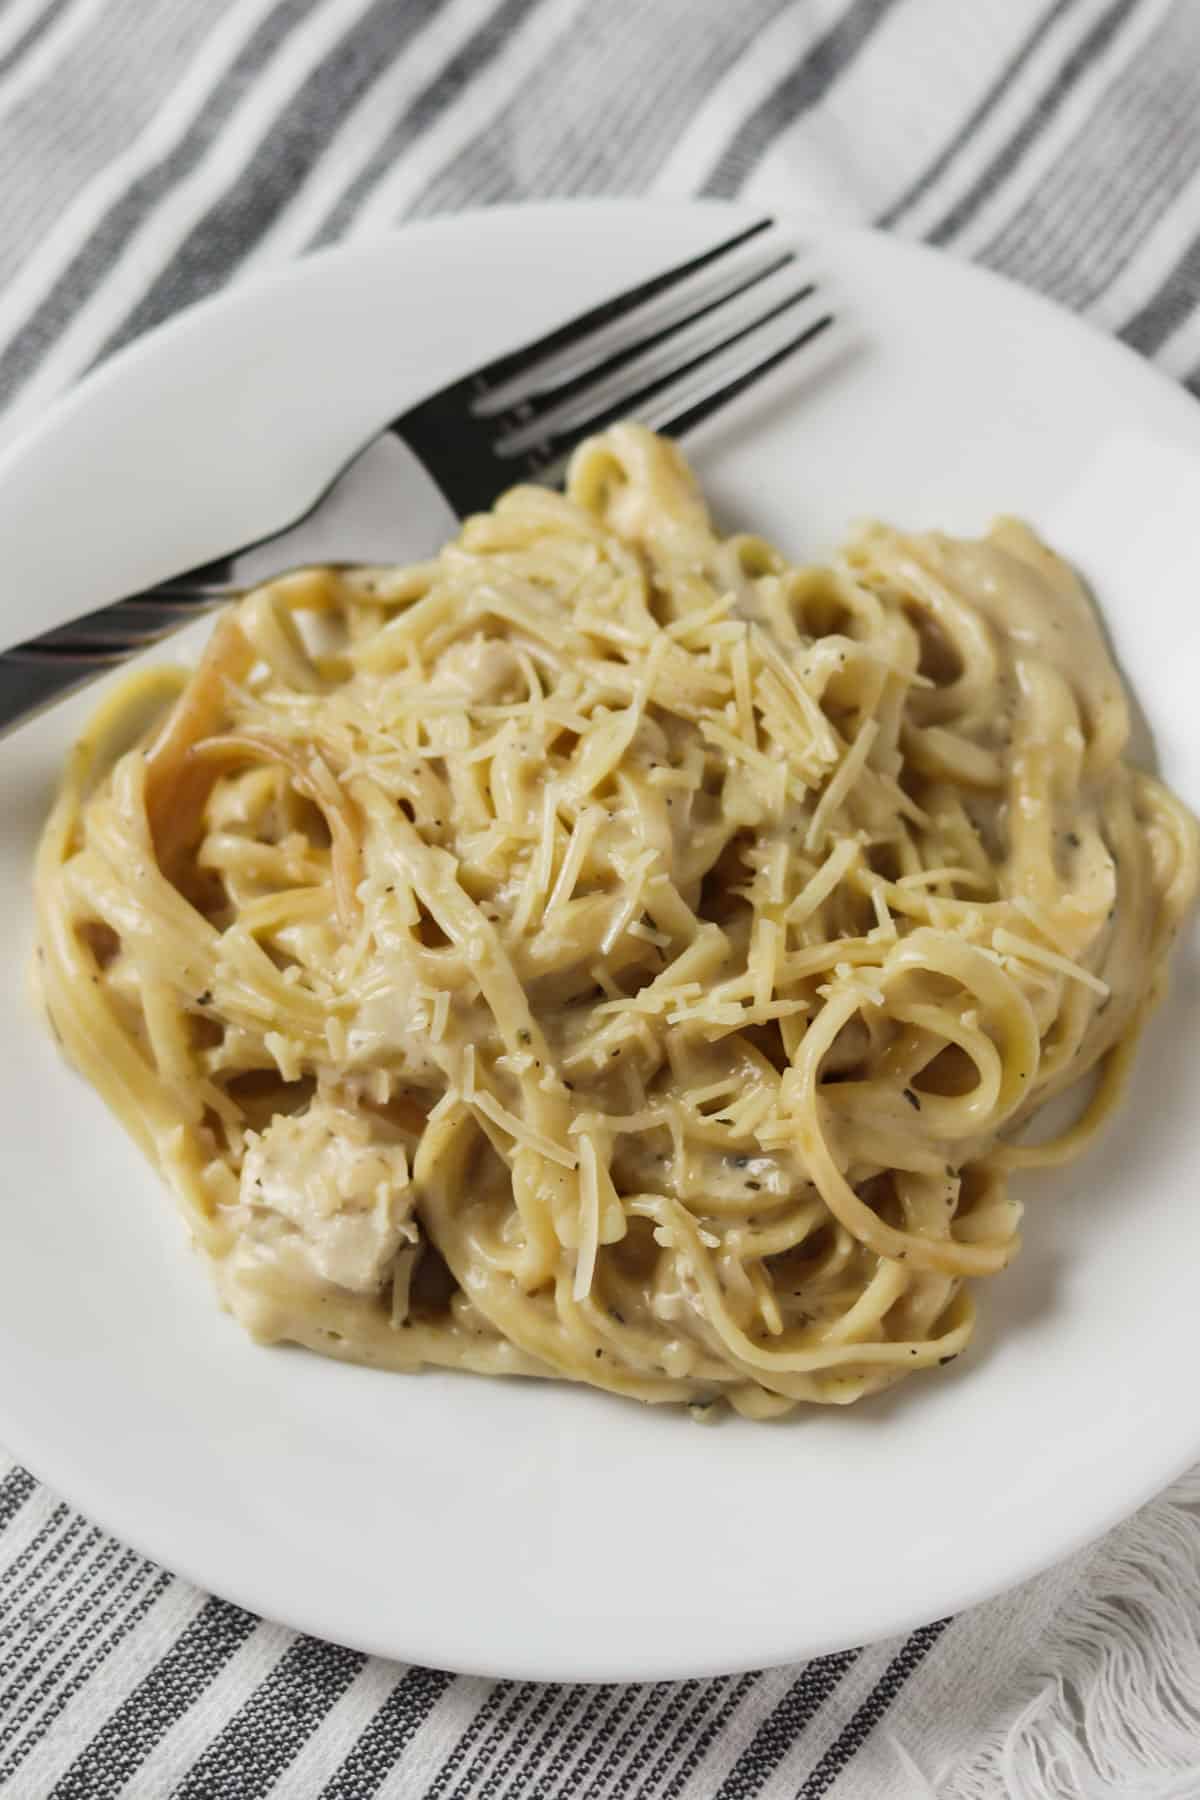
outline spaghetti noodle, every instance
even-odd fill
[[[751,1417],[856,1398],[958,1354],[972,1333],[971,1280],[1003,1270],[1020,1244],[1009,1170],[1074,1155],[1108,1111],[1197,878],[1197,834],[1181,804],[1125,761],[1127,701],[1075,575],[1014,520],[972,543],[866,526],[830,567],[794,567],[758,537],[718,537],[679,453],[637,426],[619,426],[577,452],[564,494],[519,487],[431,562],[403,570],[306,571],[269,584],[225,611],[194,674],[137,676],[108,701],[75,756],[40,850],[37,880],[41,989],[60,1040],[173,1187],[230,1308],[253,1335],[402,1370],[426,1364],[563,1377],[650,1401],[727,1402]],[[1054,1142],[1029,1146],[1020,1129],[1046,1101],[1095,1073],[1083,1117]]]

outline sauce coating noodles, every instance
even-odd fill
[[[679,452],[629,424],[584,445],[563,494],[516,488],[431,562],[403,570],[306,571],[263,587],[224,612],[194,673],[138,675],[105,704],[75,756],[40,850],[37,883],[41,990],[64,1047],[171,1184],[231,1310],[254,1335],[402,1370],[429,1364],[572,1379],[648,1401],[727,1402],[753,1418],[864,1395],[957,1355],[972,1334],[971,1280],[1003,1270],[1020,1245],[1011,1169],[1064,1160],[1082,1147],[1110,1106],[1197,879],[1197,835],[1188,813],[1157,781],[1125,764],[1127,700],[1080,582],[1024,525],[1005,519],[976,543],[865,526],[830,567],[796,567],[756,536],[719,537]],[[1079,1120],[1054,1141],[1031,1147],[1020,1130],[1037,1108],[1090,1073],[1097,1079]]]

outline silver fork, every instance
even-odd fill
[[[312,508],[278,533],[0,652],[0,733],[237,593],[292,568],[322,564],[416,561],[431,555],[455,532],[462,516],[486,508],[515,481],[554,481],[582,438],[627,415],[676,437],[699,424],[806,346],[828,337],[837,320],[811,280],[799,279],[795,253],[765,237],[775,222],[766,217],[699,255],[600,304],[544,336],[452,383],[402,414],[341,469]]]

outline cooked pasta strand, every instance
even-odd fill
[[[562,495],[518,487],[434,560],[393,574],[322,570],[269,585],[227,612],[191,680],[135,676],[74,755],[39,853],[36,877],[40,989],[63,1046],[171,1183],[230,1307],[253,1335],[406,1371],[431,1363],[485,1373],[559,1376],[651,1402],[723,1400],[748,1418],[857,1399],[958,1354],[973,1330],[971,1281],[1004,1269],[1019,1248],[1020,1205],[1005,1189],[1009,1170],[1075,1156],[1111,1109],[1197,879],[1197,828],[1165,788],[1124,764],[1127,702],[1080,582],[1023,525],[1003,520],[977,543],[864,527],[831,569],[794,569],[758,538],[719,539],[678,451],[627,424],[581,447]],[[1023,1128],[1045,1101],[1094,1073],[1084,1114],[1052,1142],[1025,1143]],[[321,615],[321,650],[305,639],[305,613]],[[143,722],[173,699],[155,738]]]

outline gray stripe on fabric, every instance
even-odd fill
[[[309,248],[331,243],[342,237],[356,214],[385,176],[389,174],[410,147],[447,107],[459,100],[502,50],[506,37],[546,0],[503,0],[409,104],[370,160],[338,200],[310,240]]]
[[[13,1725],[17,1730],[32,1720],[29,1732],[15,1744],[0,1770],[0,1783],[7,1780],[44,1738],[72,1700],[168,1590],[174,1577],[139,1559],[138,1565],[122,1593],[73,1645],[36,1696],[28,1697]],[[68,1679],[54,1691],[54,1679],[71,1671]],[[48,1698],[48,1703],[40,1714],[36,1709]]]
[[[1147,356],[1153,356],[1200,302],[1200,237],[1195,237],[1188,246],[1158,290],[1121,328],[1120,335],[1124,341]]]
[[[211,1598],[86,1746],[52,1788],[51,1800],[115,1800],[163,1737],[196,1704],[235,1651],[245,1642],[258,1623],[254,1615],[225,1601]]]
[[[85,1583],[94,1579],[109,1565],[121,1547],[96,1529],[87,1529],[82,1519],[79,1523],[80,1536],[65,1531],[57,1541],[54,1549],[27,1579],[27,1584],[38,1583],[30,1596],[19,1603],[17,1595],[5,1598],[6,1616],[3,1627],[5,1637],[23,1630],[31,1640],[42,1634],[63,1611],[80,1583],[70,1578],[85,1563],[81,1580]],[[72,1552],[59,1563],[59,1556],[73,1544]],[[8,1661],[7,1657],[0,1665],[0,1674],[7,1673]],[[91,1556],[100,1545],[99,1554]]]
[[[608,1790],[608,1784],[631,1751],[641,1733],[647,1729],[655,1715],[667,1704],[675,1684],[663,1682],[648,1687],[632,1684],[625,1686],[603,1736],[596,1735],[574,1774],[573,1784],[578,1800],[587,1800]],[[605,1745],[610,1747],[599,1769],[594,1768]],[[590,1773],[591,1777],[585,1790],[579,1787],[580,1780]],[[614,1729],[624,1721],[619,1737],[613,1738]],[[640,1698],[641,1704],[635,1707],[635,1702]]]
[[[820,1800],[843,1773],[883,1718],[904,1685],[935,1644],[950,1622],[945,1619],[919,1629],[910,1636],[869,1695],[855,1712],[838,1737],[817,1762],[797,1792],[795,1800]]]
[[[191,231],[99,353],[97,362],[177,311],[221,287],[320,162],[332,134],[345,115],[388,70],[390,59],[400,54],[437,16],[441,0],[380,0],[346,32],[314,68],[275,121],[261,151],[240,168],[228,188]]]
[[[655,1800],[678,1800],[686,1784],[690,1782],[700,1769],[707,1751],[741,1705],[761,1679],[758,1672],[751,1671],[741,1676],[732,1686],[719,1710],[710,1720],[690,1748],[686,1757],[665,1789]]]
[[[35,1535],[8,1567],[0,1578],[0,1588],[6,1607],[10,1602],[10,1594],[19,1590],[16,1584],[60,1529],[79,1528],[82,1523],[80,1515],[74,1514],[65,1503],[59,1502],[39,1528]]]
[[[1082,310],[1105,289],[1168,207],[1196,165],[1200,139],[1200,10],[1181,11],[1176,5],[1120,73],[1028,201],[981,252],[981,259]],[[1099,179],[1106,166],[1113,172],[1108,180]]]
[[[0,1484],[0,1532],[7,1528],[20,1509],[36,1490],[37,1482],[24,1468],[18,1466],[11,1469]]]
[[[631,38],[611,72],[612,84],[625,103],[621,111],[613,114],[610,133],[604,130],[606,115],[595,84],[588,81],[588,60],[583,48],[588,33],[597,34],[597,16],[584,13],[579,33],[573,33],[564,48],[564,57],[574,64],[579,105],[568,109],[568,141],[547,147],[547,165],[554,170],[553,191],[575,194],[630,192],[648,185],[677,141],[680,133],[734,61],[749,49],[757,35],[786,9],[789,0],[743,0],[716,20],[707,34],[688,30],[691,0],[660,0],[655,10],[655,24],[673,46],[668,85],[644,80],[645,47]],[[555,79],[554,70],[546,66],[538,72],[537,90],[549,99]],[[516,200],[520,189],[510,182],[502,198]]]
[[[555,1800],[559,1794],[568,1791],[567,1772],[569,1766],[591,1732],[595,1730],[604,1711],[614,1701],[615,1689],[606,1686],[592,1688],[589,1692],[588,1704],[581,1715],[559,1739],[554,1749],[554,1754],[541,1772],[528,1796],[528,1800]]]
[[[200,50],[220,25],[205,8],[164,3],[147,8],[143,0],[110,0],[75,34],[65,21],[59,29],[70,39],[42,76],[0,113],[0,170],[35,169],[38,179],[0,183],[4,223],[0,235],[0,287],[41,264],[46,239],[96,180],[109,176],[117,160],[136,145],[145,132],[170,114],[172,100]],[[72,257],[85,233],[79,231],[76,243],[56,245],[55,257]],[[40,292],[47,292],[57,272],[48,270]],[[24,317],[14,320],[9,332],[24,324]],[[31,300],[25,318],[38,304]]]
[[[506,1683],[506,1703],[486,1737],[480,1743],[471,1763],[453,1789],[451,1800],[473,1800],[478,1791],[477,1785],[482,1775],[500,1751],[510,1734],[521,1729],[522,1714],[534,1703],[540,1690],[538,1685],[529,1681],[516,1684]]]
[[[637,190],[649,182],[698,105],[758,31],[781,11],[788,0],[749,0],[726,11],[706,33],[688,29],[692,0],[657,0],[652,16],[656,38],[673,44],[669,87],[643,79],[648,46],[645,30],[613,35],[606,13],[583,12],[563,42],[527,78],[487,129],[461,150],[424,190],[412,210],[418,214],[436,213],[464,203],[500,204],[543,193],[578,195]],[[520,157],[503,150],[520,145]]]
[[[587,1727],[586,1722],[598,1715],[606,1696],[606,1690],[573,1684],[566,1692],[562,1705],[552,1720],[547,1723],[538,1742],[532,1747],[505,1796],[505,1800],[529,1800],[542,1793],[555,1778],[553,1771],[562,1769]],[[547,1756],[553,1748],[555,1753],[547,1763]],[[586,1698],[589,1704],[580,1712]]]
[[[173,1800],[223,1800],[235,1794],[239,1800],[259,1800],[274,1787],[307,1740],[365,1664],[364,1654],[307,1636],[296,1637],[272,1669],[196,1761],[173,1793]]]
[[[218,82],[202,112],[181,142],[163,159],[126,189],[59,277],[44,300],[0,355],[0,405],[11,395],[24,374],[44,356],[70,322],[77,310],[100,286],[150,210],[191,172],[220,134],[243,95],[314,6],[317,0],[282,0],[263,20]]]
[[[607,1742],[630,1709],[637,1690],[637,1684],[612,1684],[596,1688],[583,1717],[566,1735],[547,1768],[539,1778],[530,1800],[557,1800],[560,1794],[567,1792],[574,1796],[579,1790],[579,1783],[594,1766],[600,1744]]]
[[[927,241],[940,247],[950,243],[1003,185],[1026,154],[1052,124],[1066,99],[1090,68],[1102,57],[1131,16],[1130,0],[1114,0],[1079,44],[1074,47],[1049,85],[1002,148],[997,153],[964,196],[960,197],[927,235]]]
[[[535,1743],[543,1740],[547,1731],[554,1729],[569,1701],[572,1690],[553,1683],[547,1683],[535,1690],[537,1701],[531,1712],[520,1721],[482,1785],[469,1790],[469,1800],[493,1800],[501,1786],[519,1764],[522,1768],[533,1751]]]
[[[406,1747],[457,1678],[448,1672],[414,1667],[401,1677],[321,1794],[323,1800],[372,1800],[400,1760]]]
[[[10,1741],[14,1727],[14,1708],[22,1695],[31,1692],[44,1697],[47,1679],[52,1682],[54,1669],[63,1672],[73,1651],[74,1633],[100,1608],[93,1627],[108,1615],[102,1603],[125,1583],[151,1567],[134,1553],[113,1543],[100,1579],[71,1590],[61,1597],[65,1604],[56,1604],[50,1629],[39,1645],[34,1638],[27,1639],[16,1654],[5,1660],[4,1675],[13,1677],[0,1695],[0,1749]],[[66,1656],[57,1663],[51,1662],[66,1646]],[[52,1673],[35,1686],[49,1664]]]
[[[627,1800],[649,1759],[661,1752],[665,1739],[677,1731],[692,1701],[706,1683],[696,1679],[687,1679],[672,1684],[668,1702],[655,1719],[650,1731],[639,1745],[637,1757],[630,1759],[611,1789],[612,1800]]]
[[[716,1800],[754,1800],[799,1737],[830,1698],[862,1653],[856,1649],[811,1660],[759,1727],[721,1784]]]
[[[496,1681],[476,1711],[468,1726],[459,1736],[443,1762],[432,1784],[428,1789],[423,1800],[440,1800],[486,1727],[501,1709],[510,1692],[510,1684]]]
[[[780,134],[797,118],[817,105],[853,61],[897,0],[854,0],[841,17],[741,124],[705,181],[702,192],[715,197],[733,198]]]
[[[694,1684],[693,1703],[676,1716],[678,1721],[669,1741],[662,1745],[650,1766],[642,1771],[632,1800],[652,1800],[663,1793],[663,1785],[668,1771],[688,1747],[694,1745],[703,1732],[705,1721],[719,1715],[722,1704],[735,1684],[732,1676],[701,1681]]]
[[[950,168],[1035,56],[1054,27],[1081,0],[1058,0],[1041,17],[941,151],[905,192],[876,218],[875,223],[881,229],[890,229],[925,196]]]
[[[512,1738],[479,1791],[478,1800],[493,1800],[503,1786],[505,1800],[511,1800],[528,1786],[549,1745],[579,1705],[586,1690],[575,1684],[564,1686],[548,1682],[543,1687],[537,1704]]]
[[[25,1597],[54,1566],[80,1535],[90,1530],[81,1515],[73,1514],[64,1506],[57,1509],[31,1542],[5,1573],[2,1585],[5,1616],[11,1618],[18,1612]],[[97,1541],[100,1534],[91,1529],[92,1538]]]
[[[73,2],[73,0],[50,0],[49,5],[31,21],[22,35],[0,59],[0,83],[31,52],[51,27]]]

